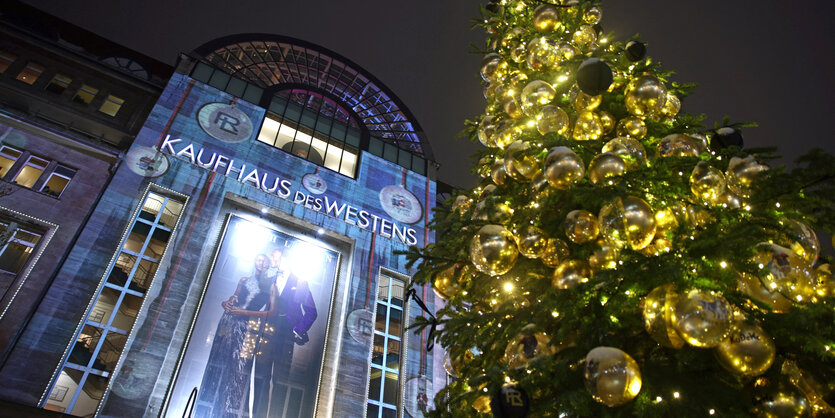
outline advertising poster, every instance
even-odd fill
[[[339,253],[312,238],[282,232],[268,224],[230,215],[210,275],[206,291],[170,398],[167,416],[181,417],[189,402],[189,395],[197,388],[193,417],[313,417],[325,348],[327,325],[339,263]]]

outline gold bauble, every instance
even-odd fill
[[[505,273],[511,269],[515,263],[519,253],[512,233],[500,225],[489,224],[482,227],[472,239],[470,245],[470,260],[476,268],[481,272],[490,275],[500,275]]]
[[[522,90],[521,97],[522,110],[529,115],[535,115],[539,110],[539,109],[548,104],[554,99],[556,92],[549,82],[541,80],[533,80],[526,85]]]
[[[713,203],[717,205],[722,206],[733,209],[738,209],[742,207],[742,202],[738,196],[727,188],[726,188],[724,192],[718,196],[716,200]]]
[[[792,242],[790,248],[800,257],[810,265],[814,264],[820,253],[820,243],[815,232],[808,225],[796,220],[788,220],[784,222],[788,224],[790,235]]]
[[[639,250],[649,245],[656,233],[655,219],[653,210],[643,199],[632,196],[624,198],[616,198],[600,210],[599,217],[599,222],[601,234],[618,247],[628,246],[634,250]]]
[[[640,250],[641,253],[649,257],[653,256],[657,256],[661,254],[669,252],[672,248],[672,244],[670,240],[663,236],[656,235],[652,242],[646,247]]]
[[[527,83],[528,78],[527,74],[519,70],[514,70],[509,73],[508,78],[510,86],[522,86]]]
[[[625,104],[628,112],[636,116],[654,116],[660,113],[666,103],[667,91],[662,81],[656,77],[651,75],[642,75],[630,81],[625,90]]]
[[[591,26],[587,25],[581,25],[574,33],[572,37],[573,42],[582,48],[587,46],[593,43],[597,42],[597,32]]]
[[[589,179],[592,183],[597,184],[622,175],[626,170],[626,164],[621,157],[613,153],[605,152],[594,157],[590,163],[587,171]]]
[[[663,346],[678,349],[684,346],[685,341],[681,337],[676,330],[674,324],[675,307],[678,301],[678,294],[673,284],[665,284],[657,287],[650,292],[644,299],[642,303],[644,321],[646,330],[654,340]]]
[[[568,245],[562,240],[555,238],[548,238],[545,244],[545,248],[542,253],[540,258],[543,263],[544,264],[549,267],[554,268],[558,266],[570,256],[570,251]]]
[[[521,63],[527,60],[527,47],[525,43],[520,43],[513,48],[510,52],[511,59],[516,63]]]
[[[715,354],[720,364],[730,371],[747,376],[757,376],[763,374],[773,363],[776,352],[775,344],[769,335],[758,325],[745,322],[736,322],[729,338],[718,345],[715,349]]]
[[[701,148],[696,140],[684,134],[670,134],[663,138],[657,145],[658,155],[661,157],[691,157],[700,156]]]
[[[520,253],[527,258],[537,258],[541,256],[545,250],[548,241],[543,231],[539,228],[533,225],[526,225],[520,229],[516,236],[517,240],[517,245]]]
[[[530,148],[529,143],[522,141],[515,141],[506,148],[505,153],[504,161],[506,173],[517,182],[528,182],[536,173],[540,171],[539,164],[535,156],[523,153]]]
[[[449,356],[450,369],[447,369],[447,373],[455,377],[462,375],[462,370],[476,357],[476,353],[480,354],[478,348],[464,349],[459,346],[451,346],[447,352],[448,358]]]
[[[559,107],[554,105],[547,105],[542,107],[536,117],[536,125],[539,132],[543,135],[554,132],[563,135],[568,131],[569,125],[569,117],[565,111]]]
[[[568,239],[573,242],[578,244],[582,244],[596,239],[599,233],[599,229],[597,217],[591,212],[584,210],[573,210],[567,214],[564,224],[565,233]]]
[[[638,139],[642,139],[646,136],[647,130],[645,122],[641,119],[635,116],[631,116],[622,119],[617,123],[616,132],[619,137],[628,137]]]
[[[497,133],[495,136],[495,145],[501,148],[504,148],[517,140],[521,137],[523,127],[514,125],[512,121],[503,121],[497,128]]]
[[[519,334],[512,340],[508,344],[505,351],[505,360],[510,368],[515,368],[525,366],[529,361],[550,355],[555,353],[554,347],[549,346],[550,338],[547,334],[541,332],[537,332],[532,334]]]
[[[751,188],[758,175],[762,172],[767,170],[768,167],[757,162],[753,156],[748,156],[744,158],[734,157],[730,160],[727,172],[728,187],[735,193],[743,198],[747,198],[751,197]]]
[[[777,391],[768,395],[758,404],[754,407],[753,411],[758,418],[809,418],[813,416],[812,409],[806,397],[792,390],[787,390],[783,391]]]
[[[489,178],[491,175],[491,173],[493,162],[492,158],[488,157],[483,157],[478,160],[477,166],[477,173],[479,177],[485,178]]]
[[[619,156],[628,169],[634,169],[644,165],[646,162],[646,151],[641,142],[633,138],[625,137],[617,137],[606,143],[600,152],[607,153],[612,153]]]
[[[691,192],[699,198],[707,202],[716,202],[721,194],[725,191],[726,181],[723,173],[718,169],[711,166],[705,161],[700,161],[696,166],[691,173],[689,180]]]
[[[549,37],[542,36],[529,40],[527,47],[527,55],[526,59],[529,69],[536,71],[544,71],[553,68],[557,62],[557,46]]]
[[[502,102],[502,107],[505,112],[509,117],[513,119],[517,119],[524,115],[524,114],[520,100],[517,96],[506,95]]]
[[[583,17],[583,21],[589,25],[593,25],[597,24],[601,21],[602,17],[602,9],[598,6],[592,6],[584,12]]]
[[[481,65],[480,73],[483,80],[489,82],[494,81],[496,78],[497,69],[499,68],[502,62],[501,58],[498,54],[494,53],[488,53],[483,59]]]
[[[544,186],[548,184],[543,171],[540,170],[534,174],[531,180],[531,187],[536,193],[542,190]]]
[[[746,273],[740,273],[737,284],[739,291],[753,299],[759,302],[770,306],[771,310],[776,313],[786,313],[790,311],[791,307],[791,301],[779,292],[768,288],[757,276]]]
[[[469,267],[456,264],[444,269],[437,273],[436,273],[432,283],[432,287],[438,296],[445,300],[447,300],[454,296],[461,289],[462,281]]]
[[[816,295],[820,298],[828,298],[835,297],[835,282],[832,275],[829,264],[822,264],[816,268],[815,272],[816,280]]]
[[[591,279],[592,273],[588,264],[582,260],[566,260],[558,265],[552,276],[552,284],[555,288],[564,290],[573,288],[582,283],[586,283]]]
[[[598,114],[604,134],[610,133],[615,127],[615,121],[614,117],[611,113],[604,111],[599,111]]]
[[[599,117],[595,112],[588,110],[584,110],[579,112],[578,112],[572,136],[576,140],[594,140],[599,138],[603,133],[603,128]]]
[[[488,184],[482,188],[478,196],[479,199],[484,199],[494,194],[497,190],[497,186],[494,184]]]
[[[681,105],[680,99],[674,94],[668,92],[666,96],[666,100],[665,104],[661,110],[661,114],[666,117],[671,118],[675,116],[679,113]]]
[[[537,31],[545,33],[553,32],[561,28],[561,24],[559,10],[557,7],[549,4],[543,4],[538,6],[534,9],[532,21],[534,27]]]
[[[675,307],[674,326],[684,340],[695,347],[716,347],[731,334],[733,322],[733,311],[731,306],[723,296],[713,292],[697,289],[692,289],[681,294]]]
[[[508,205],[503,202],[491,198],[489,202],[485,199],[478,202],[474,209],[472,219],[498,224],[504,224],[511,218],[513,211]]]
[[[521,27],[517,26],[506,32],[500,42],[502,48],[509,49],[521,42],[527,31]]]
[[[580,52],[575,46],[570,43],[566,42],[562,42],[556,46],[555,53],[557,62],[562,63],[570,60],[580,53]]]
[[[488,115],[483,118],[480,123],[477,131],[477,135],[480,143],[485,146],[496,146],[493,137],[496,132],[496,127],[493,116]]]
[[[582,179],[585,169],[582,159],[571,150],[565,147],[554,147],[550,151],[546,158],[545,165],[545,175],[548,181],[551,186],[561,190],[565,190]]]
[[[632,400],[640,391],[642,384],[641,374],[638,365],[633,358],[621,350],[613,347],[600,346],[593,349],[585,356],[584,382],[587,389],[596,401],[610,407],[620,406]]]
[[[589,264],[592,270],[596,271],[599,270],[609,270],[617,268],[618,256],[618,248],[605,240],[598,240],[599,249],[595,250],[589,258]]]
[[[499,159],[492,165],[491,170],[491,178],[495,184],[499,186],[503,186],[506,182],[508,176],[505,169],[504,161],[503,159]]]
[[[589,110],[594,110],[602,103],[602,96],[600,95],[591,96],[583,92],[575,85],[569,92],[569,97],[573,107],[576,111]]]
[[[794,302],[808,302],[815,294],[816,277],[809,264],[789,249],[775,244],[765,243],[759,243],[756,248],[755,262],[759,265],[762,270],[759,277],[764,286],[772,291],[775,291],[787,297]]]
[[[466,212],[471,207],[472,201],[468,196],[464,195],[458,195],[453,202],[451,208],[452,211],[461,213]]]
[[[489,396],[485,394],[482,394],[473,401],[472,406],[478,413],[483,414],[491,414],[492,410],[491,405],[491,400]],[[483,393],[482,391],[478,393]]]

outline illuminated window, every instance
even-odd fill
[[[31,155],[30,155],[25,164],[13,181],[19,185],[27,188],[31,188],[43,173],[50,161]]]
[[[45,89],[56,94],[60,94],[65,91],[72,81],[71,77],[61,74],[56,74],[53,78],[47,85]]]
[[[106,114],[110,116],[115,116],[118,112],[123,104],[124,104],[124,100],[120,98],[109,94],[99,109],[99,111]]]
[[[21,228],[16,222],[0,222],[0,270],[16,274],[22,270],[43,235]]]
[[[29,62],[23,70],[17,75],[16,79],[23,82],[31,85],[37,80],[45,69],[44,67],[38,64],[33,62]]]
[[[63,192],[74,175],[76,171],[65,166],[57,165],[41,188],[40,191],[51,195],[58,198]]]
[[[22,151],[8,146],[2,146],[0,149],[0,177],[2,177],[9,173],[10,170],[15,163],[20,157],[22,155]]]
[[[100,292],[95,298],[85,317],[81,331],[68,349],[68,355],[49,391],[49,395],[43,408],[80,416],[93,416],[105,393],[110,378],[117,364],[164,252],[168,245],[174,228],[183,208],[183,202],[150,191],[142,204],[140,213],[131,225],[114,263]]]
[[[99,90],[95,88],[85,84],[83,84],[76,93],[73,99],[75,101],[82,104],[89,105],[98,93]]]
[[[404,298],[405,282],[387,274],[381,274],[378,285],[376,314],[368,396],[367,413],[368,418],[396,417],[400,404],[399,392],[400,384],[400,371],[402,352],[402,335],[406,325],[404,319]]]
[[[0,73],[4,73],[12,63],[16,60],[17,56],[13,54],[6,52],[0,52]]]

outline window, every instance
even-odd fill
[[[49,163],[49,161],[32,155],[30,155],[25,164],[13,181],[19,185],[27,188],[31,188],[44,171]]]
[[[0,53],[0,73],[4,73],[13,62],[17,59],[16,55],[4,51]]]
[[[115,116],[118,112],[123,104],[124,104],[124,100],[120,98],[109,94],[99,109],[99,111],[106,114],[110,116]]]
[[[38,64],[33,62],[29,62],[24,69],[20,72],[16,78],[18,80],[31,85],[37,80],[45,69],[44,67]]]
[[[63,93],[73,80],[69,77],[62,74],[56,74],[53,78],[47,85],[45,88],[46,90],[54,93],[59,94]]]
[[[399,393],[400,381],[400,362],[402,350],[402,339],[403,331],[406,327],[403,310],[405,291],[405,282],[399,279],[386,274],[381,274],[378,285],[376,314],[368,396],[367,413],[367,418],[378,418],[397,417],[397,411],[400,405]]]
[[[22,270],[43,235],[19,227],[18,223],[12,222],[6,223],[0,221],[0,270],[16,274]]]
[[[0,149],[0,177],[4,176],[9,173],[10,170],[14,164],[20,157],[22,155],[22,151],[8,146],[2,146]]]
[[[82,104],[89,105],[98,93],[99,90],[89,85],[83,84],[76,93],[73,99],[75,101]]]
[[[379,138],[371,137],[369,143],[368,151],[372,154],[383,158],[389,161],[411,170],[419,174],[426,175],[426,160],[418,155],[398,147],[392,144],[385,142]]]
[[[64,166],[59,165],[50,173],[48,178],[40,189],[41,192],[49,194],[55,197],[59,197],[67,186],[69,182],[73,177],[76,171]]]
[[[117,254],[116,261],[107,274],[106,282],[85,316],[80,332],[68,350],[67,358],[51,388],[43,408],[59,411],[78,416],[91,416],[95,413],[108,385],[109,379],[117,364],[164,252],[168,246],[173,230],[184,206],[183,202],[150,191],[142,204],[140,212],[129,228],[129,232]]]

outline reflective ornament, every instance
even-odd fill
[[[820,253],[820,244],[816,234],[808,225],[796,220],[788,220],[785,222],[789,225],[789,230],[792,241],[791,248],[797,255],[811,265],[817,260]]]
[[[835,297],[835,282],[832,275],[829,264],[822,264],[816,268],[815,272],[816,280],[816,295],[821,298],[828,298]]]
[[[477,166],[477,173],[479,177],[484,178],[489,178],[491,175],[492,164],[493,164],[492,158],[487,157],[483,157],[478,160]]]
[[[497,186],[493,184],[488,184],[482,188],[478,196],[479,199],[484,199],[489,196],[493,195],[496,191],[497,190]]]
[[[542,107],[536,118],[536,125],[540,134],[544,135],[548,133],[557,133],[563,136],[568,131],[569,125],[569,117],[565,111],[559,107],[554,105],[547,105]]]
[[[625,90],[625,104],[628,111],[635,116],[653,116],[659,114],[663,108],[666,102],[667,91],[662,82],[654,76],[650,75],[642,75],[630,81]]]
[[[524,115],[522,105],[520,99],[516,96],[512,96],[506,95],[502,103],[503,103],[502,107],[505,112],[509,116],[513,119],[517,119]]]
[[[479,396],[473,401],[472,406],[478,413],[483,414],[490,414],[492,411],[490,404],[491,400],[489,396],[485,394]],[[479,391],[480,394],[484,392]]]
[[[589,264],[592,270],[609,270],[617,268],[618,256],[618,248],[604,240],[598,240],[599,249],[595,250],[589,258]]]
[[[462,213],[468,211],[473,201],[468,197],[464,195],[458,195],[453,202],[451,209],[453,212],[457,212]]]
[[[599,106],[602,101],[602,95],[591,96],[583,92],[578,88],[572,88],[569,94],[572,105],[577,111],[588,110],[595,110]]]
[[[827,386],[823,386],[810,374],[800,369],[794,360],[785,360],[782,365],[780,370],[783,375],[788,377],[788,381],[796,389],[805,396],[806,400],[811,404],[811,408],[815,417],[831,417],[835,416],[835,409],[825,400],[826,392],[831,390],[835,385],[831,382]]]
[[[527,49],[526,44],[520,43],[513,48],[510,52],[511,59],[516,63],[521,63],[526,61],[527,57]]]
[[[480,353],[480,350],[474,347],[470,349],[464,349],[459,346],[453,346],[448,349],[447,354],[449,358],[450,367],[447,371],[447,373],[454,377],[461,376],[464,368],[468,366],[471,361]]]
[[[539,164],[535,156],[524,153],[531,147],[527,142],[517,141],[508,146],[505,151],[504,163],[506,173],[517,182],[528,182],[539,171]]]
[[[763,269],[759,277],[764,286],[770,290],[775,291],[787,297],[794,302],[807,302],[814,296],[816,279],[809,264],[789,249],[775,244],[765,243],[759,243],[756,248],[755,262]]]
[[[503,148],[514,142],[520,138],[522,131],[522,127],[516,126],[510,121],[504,121],[499,127],[496,134],[495,139],[496,146]]]
[[[497,224],[504,224],[511,218],[513,211],[508,205],[495,199],[485,199],[477,203],[474,210],[472,219],[474,219]]]
[[[714,204],[725,207],[733,209],[738,209],[742,207],[742,202],[738,196],[728,189],[726,188],[724,192],[718,196]]]
[[[722,127],[715,131],[711,138],[710,147],[715,150],[723,149],[732,146],[742,148],[744,144],[743,138],[741,132],[737,129],[730,127]]]
[[[527,48],[527,59],[526,59],[529,69],[536,71],[542,71],[553,68],[557,62],[557,48],[555,43],[547,37],[543,36],[529,40]]]
[[[601,234],[608,240],[619,247],[629,246],[632,250],[640,250],[650,244],[656,232],[654,213],[651,207],[641,198],[631,196],[624,198],[618,197],[602,208],[599,214],[599,222]]]
[[[777,349],[772,339],[759,325],[743,322],[737,322],[729,338],[718,345],[715,350],[715,354],[720,364],[730,371],[747,376],[757,376],[763,374],[773,363]]]
[[[670,251],[672,247],[672,243],[665,237],[661,236],[656,236],[651,243],[639,251],[647,257],[657,256],[661,254],[666,253]]]
[[[647,129],[644,121],[637,117],[632,116],[621,119],[616,126],[616,132],[619,137],[629,137],[637,139],[643,139],[647,133]]]
[[[554,268],[560,265],[560,263],[567,259],[570,255],[570,251],[568,245],[562,240],[555,238],[548,238],[545,244],[545,248],[540,256],[542,263],[549,267]]]
[[[587,110],[579,111],[575,123],[572,137],[576,140],[594,140],[599,138],[603,133],[602,123],[597,115],[593,111]]]
[[[527,83],[528,78],[527,74],[518,70],[514,70],[509,73],[508,78],[510,86],[522,86]]]
[[[640,392],[642,381],[639,367],[633,358],[621,350],[613,347],[600,346],[593,349],[585,356],[584,382],[587,389],[596,401],[610,407],[620,406],[632,400]]]
[[[592,274],[590,268],[586,262],[581,260],[566,260],[558,265],[552,274],[552,284],[555,288],[564,290],[573,288],[580,284],[588,282],[591,278]]]
[[[491,178],[495,184],[499,186],[503,186],[506,182],[507,176],[503,159],[499,159],[492,165],[491,170]]]
[[[547,186],[547,180],[544,175],[543,171],[539,171],[531,178],[531,186],[532,190],[537,191],[541,191],[546,184]]]
[[[557,63],[562,63],[573,59],[577,55],[581,53],[575,46],[570,43],[566,42],[562,42],[557,45],[555,50]]]
[[[505,360],[510,368],[515,368],[525,366],[529,361],[554,354],[554,347],[549,346],[550,338],[547,334],[541,332],[537,332],[532,334],[520,334],[510,341],[505,350]]]
[[[519,253],[512,233],[500,225],[484,225],[472,239],[470,245],[470,260],[476,268],[481,272],[490,275],[500,275],[505,273],[511,269],[515,263]]]
[[[571,150],[565,147],[554,147],[550,151],[546,158],[545,165],[545,175],[548,181],[551,186],[561,190],[565,190],[582,179],[585,169],[582,159]]]
[[[674,325],[675,307],[678,301],[678,294],[674,285],[670,284],[655,287],[644,299],[642,303],[644,321],[646,330],[654,340],[663,346],[678,349],[682,348],[685,342],[677,332]]]
[[[564,224],[565,233],[569,240],[578,244],[589,242],[597,238],[599,232],[598,221],[596,217],[593,213],[583,210],[573,210],[567,214]]]
[[[457,265],[453,265],[435,274],[432,284],[436,294],[445,300],[447,300],[454,296],[461,288],[461,281],[465,274],[468,268],[467,266]]]
[[[696,140],[686,135],[680,134],[670,134],[663,138],[657,145],[658,155],[661,157],[694,157],[699,155],[701,151],[701,148]]]
[[[661,110],[661,114],[669,118],[675,117],[679,112],[681,107],[681,103],[679,98],[674,94],[668,92],[666,96],[666,100],[664,105]]]
[[[538,6],[534,9],[532,22],[535,29],[540,32],[549,33],[560,29],[561,25],[559,11],[558,7],[548,4],[543,4]]]
[[[619,156],[628,169],[634,169],[644,165],[646,162],[646,151],[643,145],[637,140],[633,138],[623,137],[617,137],[606,143],[601,150],[604,153],[611,153]]]
[[[632,41],[628,42],[625,47],[625,55],[629,61],[635,62],[643,60],[646,55],[647,49],[645,44],[638,41]]]
[[[520,253],[527,258],[537,258],[541,256],[546,249],[547,239],[543,231],[539,228],[533,225],[526,225],[516,234],[517,242],[517,246]]]
[[[602,11],[600,7],[596,6],[592,6],[584,12],[583,17],[584,22],[590,25],[594,25],[599,23],[602,18]]]
[[[603,131],[604,134],[607,134],[613,131],[615,127],[615,120],[611,113],[604,111],[597,112],[598,113]]]
[[[691,192],[696,196],[701,199],[708,202],[716,202],[721,194],[725,191],[726,183],[724,174],[718,169],[711,166],[705,161],[700,161],[696,166],[691,173],[689,180]]]
[[[786,313],[790,311],[791,307],[791,301],[779,292],[768,288],[757,276],[746,273],[741,273],[737,283],[737,287],[739,291],[748,296],[754,300],[769,306],[774,313]]]
[[[785,390],[776,391],[763,398],[761,402],[756,405],[753,410],[756,417],[763,418],[810,418],[813,416],[811,407],[806,397],[790,389]]]
[[[501,58],[498,54],[494,53],[489,53],[482,60],[480,73],[483,80],[489,82],[495,80],[496,76],[497,70],[502,62]]]
[[[744,198],[750,198],[751,194],[752,186],[759,174],[768,169],[768,167],[757,162],[753,156],[748,156],[744,158],[732,157],[729,163],[727,173],[728,187],[736,194]]]
[[[491,401],[491,410],[495,411],[494,416],[505,418],[523,418],[527,417],[530,409],[530,402],[527,394],[521,386],[514,384],[505,384],[497,391],[494,394]]]
[[[579,65],[576,74],[576,79],[577,85],[581,91],[590,96],[598,96],[607,90],[613,81],[613,74],[611,68],[604,62],[597,58],[588,58]],[[560,47],[560,53],[561,57],[566,60],[573,58],[574,54],[568,54],[569,48],[574,49],[570,45],[564,48]]]
[[[731,306],[724,297],[716,293],[698,289],[692,289],[681,294],[675,308],[674,326],[684,340],[695,347],[714,347],[718,345],[728,337],[732,331],[733,317]]]
[[[556,93],[553,87],[548,82],[541,80],[533,80],[526,85],[522,90],[521,95],[522,110],[529,115],[535,115],[541,107],[550,103],[554,98]]]
[[[494,122],[494,117],[488,115],[483,118],[480,123],[477,131],[477,135],[480,142],[485,146],[496,146],[493,138],[496,132],[496,126]]]
[[[590,181],[595,184],[607,181],[609,179],[622,175],[626,170],[626,164],[617,154],[605,152],[594,157],[590,163],[588,169],[588,176]]]
[[[572,37],[573,42],[582,48],[587,46],[593,43],[597,42],[597,32],[591,26],[587,25],[581,25],[574,33]]]

